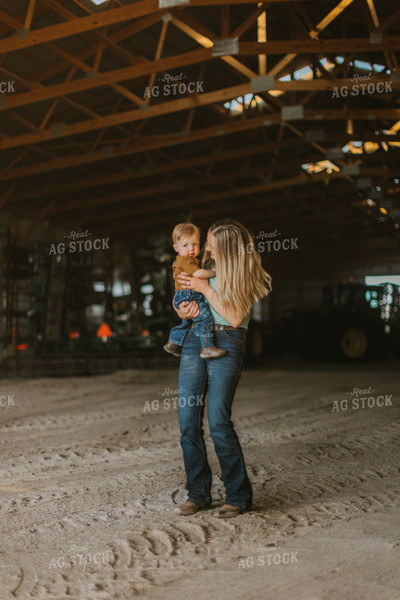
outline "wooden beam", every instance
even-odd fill
[[[258,175],[268,175],[276,171],[278,172],[300,164],[300,160],[295,161],[289,161],[287,165],[271,170],[270,165],[253,167],[243,171],[231,170],[213,175],[208,175],[206,179],[203,174],[198,178],[190,178],[183,182],[173,180],[169,182],[165,181],[158,184],[121,193],[104,196],[97,196],[92,200],[72,202],[57,206],[50,212],[54,213],[63,213],[78,210],[89,207],[98,207],[109,204],[120,204],[125,200],[131,201],[148,198],[158,198],[162,195],[179,190],[198,188],[215,184],[225,184],[243,179],[247,179],[255,177]],[[24,208],[24,214],[35,215],[37,212],[36,206],[29,209],[25,203]]]
[[[323,20],[319,22],[314,30],[308,32],[308,35],[314,40],[318,38],[319,33],[325,29],[341,12],[351,4],[355,0],[341,0],[337,6],[331,11],[328,14]],[[296,56],[296,53],[289,53],[271,69],[269,73],[271,75],[276,75],[282,71]]]
[[[147,16],[139,20],[108,35],[108,40],[112,41],[115,44],[128,38],[132,37],[137,33],[147,28],[160,21],[163,13],[162,12]],[[69,63],[65,61],[59,61],[37,72],[30,80],[41,82],[53,77],[66,69]],[[85,48],[76,53],[76,57],[82,60],[89,58],[95,55],[99,44],[95,43],[85,47]],[[138,63],[142,62],[143,58],[138,57],[136,61]],[[136,57],[132,57],[132,61],[136,59]]]
[[[4,99],[4,105],[5,109],[25,105],[50,99],[57,97],[89,90],[122,81],[130,80],[157,72],[176,68],[187,65],[199,63],[213,58],[211,52],[207,50],[197,50],[183,54],[152,61],[143,61],[138,65],[115,70],[101,74],[97,74],[94,79],[82,78],[69,82],[47,87],[42,86],[33,92],[18,94],[6,96]],[[77,62],[82,63],[77,58]]]
[[[4,38],[9,34],[8,27],[12,29],[21,29],[25,18],[26,18],[26,11],[20,13],[14,17],[5,11],[0,8],[0,17],[2,22],[0,25],[0,38]],[[49,9],[41,4],[39,4],[35,10],[36,18],[40,16],[49,12]],[[59,4],[61,5],[69,1],[67,0],[58,0]]]
[[[207,153],[198,157],[189,159],[172,161],[171,159],[161,164],[151,165],[149,174],[147,174],[140,169],[119,171],[110,175],[97,176],[95,180],[91,177],[87,179],[75,181],[63,185],[59,187],[53,186],[48,190],[42,189],[25,193],[18,196],[17,200],[31,200],[35,198],[42,198],[48,195],[52,195],[79,190],[87,189],[96,186],[105,186],[120,181],[142,179],[149,176],[151,177],[184,169],[190,169],[201,166],[252,156],[270,151],[275,151],[278,147],[274,144],[258,144],[250,147],[244,146],[234,150],[226,151],[215,154]],[[281,149],[289,147],[287,144],[283,144]]]
[[[375,52],[382,52],[388,50],[399,50],[400,36],[389,36],[383,38],[382,42],[378,44],[372,43],[369,38],[345,38],[317,40],[299,39],[301,40],[272,41],[263,43],[253,42],[239,42],[239,55],[254,55],[263,52],[271,55],[276,54],[284,54],[285,48],[296,54],[331,54],[357,51],[366,53]]]
[[[158,41],[154,60],[156,61],[160,59],[164,45],[167,30],[168,26],[168,21],[163,22],[160,34]],[[151,72],[148,88],[149,94],[144,102],[147,106],[149,104],[154,83],[156,75],[156,72]]]
[[[224,89],[161,103],[150,107],[145,111],[138,109],[127,111],[111,115],[103,116],[63,126],[63,130],[57,134],[58,138],[94,131],[101,128],[114,126],[190,109],[194,107],[204,106],[237,98],[251,92],[251,87],[249,83]],[[400,119],[400,109],[370,109],[359,110],[353,109],[304,111],[304,119],[326,118],[335,120],[351,118],[359,120],[368,119]],[[28,144],[45,142],[52,139],[53,135],[52,128],[40,132],[20,135],[5,139],[0,141],[0,150],[23,146]],[[316,81],[307,82],[299,80],[294,82],[278,82],[277,89],[290,89],[291,85],[303,86],[303,89],[315,89]],[[273,122],[280,122],[282,114],[275,113],[271,114],[265,114],[264,119]],[[331,80],[321,80],[320,85],[333,89]],[[398,86],[399,82],[393,82],[392,87]],[[343,80],[339,80],[343,86]]]
[[[222,5],[220,11],[220,37],[223,38],[228,38],[229,36],[230,23],[229,22],[229,5]]]
[[[368,6],[370,11],[373,23],[375,28],[378,28],[380,24],[376,11],[373,0],[366,0]]]
[[[259,177],[263,181],[266,175],[271,176],[276,173],[283,173],[288,174],[293,170],[298,170],[305,175],[300,166],[305,163],[313,163],[325,159],[318,153],[314,152],[294,159],[278,162],[273,159],[269,164],[252,166],[245,169],[230,168],[222,173],[220,169],[215,175],[200,173],[198,178],[188,178],[184,181],[178,179],[170,181],[161,181],[155,185],[148,185],[144,187],[137,187],[133,190],[105,196],[96,194],[93,199],[79,198],[74,202],[59,204],[50,213],[66,213],[91,207],[98,207],[109,204],[119,205],[125,200],[134,201],[150,198],[158,198],[164,194],[189,189],[207,187],[216,184],[228,185],[242,179],[249,179]],[[363,168],[368,169],[369,175],[386,177],[388,173],[393,172],[396,165],[394,160],[393,167],[384,168],[380,165],[376,165],[377,161],[386,152],[381,152],[371,155],[363,156]],[[13,199],[13,207],[19,209],[26,215],[36,215],[43,205],[34,205],[30,202],[20,202],[24,198],[20,196]],[[135,175],[124,172],[119,177],[109,176],[102,181],[100,177],[96,182],[92,181],[90,187],[121,181],[121,178],[133,180]],[[62,195],[68,191],[84,189],[77,180],[72,186],[67,184],[59,189],[53,188],[46,193],[52,197]],[[357,157],[353,155],[346,155],[346,161],[341,161],[343,165],[353,162]],[[178,160],[178,165],[174,166],[175,171],[185,169],[184,160],[180,165]],[[150,177],[154,177],[159,172],[154,165]],[[35,197],[45,198],[44,194],[36,192]],[[373,161],[375,165],[370,167],[367,163]],[[312,183],[314,175],[309,177],[309,182]],[[205,158],[210,165],[210,156]],[[163,170],[169,174],[174,170]],[[326,177],[331,177],[326,172]],[[262,151],[265,155],[265,147]],[[212,157],[213,161],[218,157]],[[223,160],[227,161],[226,155]],[[253,149],[249,148],[249,153]]]
[[[24,24],[24,29],[28,31],[30,29],[34,13],[36,4],[36,0],[30,0]]]
[[[96,29],[91,32],[100,40],[100,41],[104,47],[109,47],[113,51],[118,54],[122,56],[128,63],[135,64],[136,62],[133,56],[127,51],[123,48],[117,44],[106,35],[100,31]],[[55,0],[43,0],[48,6],[53,7],[54,11],[60,14],[65,17],[70,21],[76,22],[77,18],[75,14],[63,7]],[[86,6],[85,8],[86,12],[93,14]],[[107,30],[108,26],[103,29]]]
[[[257,41],[263,43],[267,42],[267,28],[266,13],[265,11],[259,15],[257,19]],[[259,54],[258,57],[259,68],[258,71],[260,76],[265,76],[267,69],[267,58],[265,54]]]
[[[79,154],[75,153],[71,156],[61,157],[49,162],[20,167],[7,173],[0,173],[0,181],[23,178],[38,174],[42,175],[46,173],[81,165],[115,159],[152,150],[188,143],[199,140],[212,139],[218,136],[250,129],[263,127],[266,117],[262,117],[231,124],[230,128],[218,126],[192,132],[187,135],[171,134],[165,134],[157,136],[148,136],[138,143],[128,144],[124,143],[118,147],[112,146],[107,154],[101,150],[91,154],[83,153]],[[390,142],[396,139],[392,135],[364,133],[357,132],[357,139],[361,141],[383,141]],[[333,134],[328,131],[326,137],[327,143],[344,145],[348,140],[345,131]],[[299,145],[304,144],[304,139],[298,138],[295,142],[291,139],[290,143]],[[267,150],[269,147],[273,151],[280,148],[276,145],[272,146],[266,145]]]
[[[310,37],[314,39],[318,37],[319,33],[324,30],[327,26],[341,14],[354,0],[341,0],[334,9],[331,10],[317,25],[314,30],[309,32]]]
[[[99,28],[144,16],[159,11],[159,5],[157,0],[142,0],[132,4],[80,18],[73,21],[42,28],[34,31],[25,38],[21,39],[15,36],[0,40],[0,54],[5,53],[9,53],[24,48],[30,47],[54,40],[76,35]],[[238,4],[255,4],[258,0],[190,0],[184,7],[195,6],[205,6]],[[282,3],[291,1],[293,0],[274,0],[275,3]]]
[[[151,13],[158,11],[159,9],[157,0],[143,0],[126,6],[76,19],[68,22],[50,26],[39,29],[32,32],[26,37],[21,39],[16,36],[14,36],[0,40],[0,54],[5,53],[9,53],[21,49],[79,34],[109,25],[115,24]]]
[[[269,9],[269,7],[272,6],[271,3],[260,3],[255,10],[231,33],[231,37],[233,38],[242,36],[254,22],[256,22],[258,17],[268,8],[268,16],[274,11]]]
[[[270,191],[274,191],[301,187],[309,185],[325,184],[326,180],[333,181],[337,179],[342,179],[347,177],[340,171],[329,175],[325,173],[313,175],[311,179],[304,174],[294,177],[287,178],[269,183],[260,183],[248,185],[241,187],[233,187],[229,189],[207,194],[205,198],[204,192],[197,195],[192,195],[190,201],[190,206],[194,207],[195,205],[220,201],[224,199],[235,198],[244,198],[251,194],[264,193]],[[153,214],[160,210],[165,210],[165,201],[158,204],[137,202],[137,205],[129,209],[122,207],[124,218],[146,214]],[[111,216],[115,214],[115,206],[113,212],[99,213],[90,218],[92,223],[96,222],[109,221]],[[187,197],[167,203],[169,212],[179,207],[184,207],[188,205]],[[363,176],[374,175],[378,176],[382,175],[382,169],[377,169],[361,168],[359,173]],[[386,174],[395,177],[399,172],[394,169]]]
[[[122,81],[135,79],[154,73],[216,59],[212,55],[211,47],[197,50],[153,61],[143,61],[135,66],[119,69],[96,75],[95,79],[81,78],[69,82],[46,87],[42,86],[34,91],[5,96],[3,110],[46,100],[88,90]],[[357,38],[350,40],[324,40],[323,42],[315,40],[301,40],[282,42],[243,42],[239,44],[239,55],[279,54],[292,47],[296,54],[305,53],[318,54],[353,51],[360,52],[392,50],[400,50],[400,35],[392,38],[386,38],[382,44],[371,44],[369,38],[363,39]],[[235,64],[238,69],[250,78],[258,75],[232,57],[221,57],[230,64]],[[83,68],[84,63],[75,58],[75,63]],[[59,48],[58,53],[64,52],[65,57],[69,54]],[[296,82],[301,85],[301,79]],[[275,70],[271,69],[270,73]]]
[[[8,13],[4,10],[0,8],[0,17],[1,21],[10,27],[10,28],[18,30],[22,27],[21,22],[16,18]]]

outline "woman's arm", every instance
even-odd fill
[[[186,274],[182,273],[178,275],[178,279],[182,287],[202,293],[214,309],[221,317],[227,321],[234,327],[238,327],[246,316],[237,313],[236,307],[232,306],[225,308],[222,304],[216,291],[209,285],[208,281],[187,276]]]

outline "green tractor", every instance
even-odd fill
[[[388,283],[374,286],[367,286],[362,284],[342,283],[337,286],[336,296],[330,286],[323,287],[323,306],[306,309],[295,309],[286,313],[284,318],[285,346],[287,351],[302,355],[308,358],[326,360],[344,360],[348,362],[358,362],[380,358],[390,353],[400,360],[400,286]]]

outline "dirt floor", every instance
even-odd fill
[[[187,497],[177,421],[177,371],[123,371],[107,376],[0,381],[0,440],[1,448],[0,513],[2,530],[0,552],[0,600],[30,599],[129,600],[138,597],[154,600],[400,600],[400,487],[399,483],[400,399],[399,363],[378,363],[349,367],[286,360],[243,372],[234,405],[234,419],[254,488],[254,511],[230,520],[217,519],[215,511],[225,500],[219,467],[207,429],[208,452],[214,474],[214,509],[184,518],[173,511]]]

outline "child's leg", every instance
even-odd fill
[[[183,346],[183,343],[191,325],[191,320],[182,320],[181,324],[176,326],[171,329],[168,340],[168,343],[171,343],[177,346]],[[179,309],[180,304],[185,301],[190,301],[190,290],[177,290],[174,295],[174,306]]]
[[[168,342],[172,343],[178,346],[182,346],[185,338],[190,328],[191,324],[190,320],[182,320],[181,324],[176,326],[171,329],[169,335]]]
[[[213,326],[214,322],[208,303],[203,299],[199,299],[197,300],[200,312],[198,316],[193,319],[195,323],[195,333],[200,339],[201,349],[202,347],[201,356],[204,358],[216,358],[224,355],[226,351],[215,346],[214,341]]]

